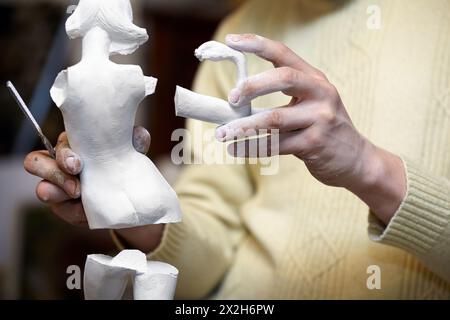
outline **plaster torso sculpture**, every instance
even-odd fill
[[[63,114],[65,126],[71,148],[81,156],[84,166],[81,176],[82,199],[90,228],[122,228],[150,224],[180,222],[181,214],[176,194],[149,159],[135,151],[132,142],[133,126],[138,105],[145,97],[154,93],[157,80],[150,77],[145,77],[139,66],[114,64],[108,57],[112,54],[130,54],[148,39],[147,30],[139,28],[132,23],[132,12],[129,0],[81,0],[73,15],[67,21],[66,28],[70,38],[83,37],[82,58],[80,62],[59,74],[51,91],[52,98]]]

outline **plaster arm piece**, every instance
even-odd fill
[[[134,300],[172,300],[174,296],[178,274],[178,270],[174,267],[165,263],[157,262],[147,261],[145,254],[137,250],[124,250],[113,258],[109,256],[100,254],[90,255],[87,257],[84,274],[84,292],[86,300],[120,300],[122,297],[128,283],[131,280],[133,284]]]
[[[226,101],[221,99],[199,94],[178,86],[177,87],[175,97],[175,101],[176,115],[181,117],[194,119],[219,124],[225,124],[236,119],[248,116],[259,111],[252,111],[251,105],[239,107],[232,106]],[[242,52],[233,49],[223,44],[216,41],[210,41],[205,43],[195,50],[195,56],[201,61],[205,60],[218,61],[227,60],[231,61],[236,65],[238,77],[237,82],[237,86],[247,79],[247,68],[245,56]]]
[[[175,96],[176,115],[180,117],[190,118],[221,125],[232,121],[236,119],[248,116],[248,110],[245,108],[235,108],[226,101],[218,98],[199,94],[179,86],[177,86]]]

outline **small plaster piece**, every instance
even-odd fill
[[[109,256],[100,254],[89,255],[86,261],[84,275],[84,292],[86,300],[118,300],[122,299],[125,289],[130,282],[133,286],[133,294],[135,300],[172,300],[175,292],[178,274],[178,270],[174,267],[165,263],[154,261],[147,261],[145,254],[137,250],[124,250],[113,258]]]

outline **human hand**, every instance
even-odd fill
[[[37,186],[36,191],[37,197],[43,202],[49,205],[54,213],[63,220],[75,226],[88,227],[88,223],[80,197],[81,195],[81,185],[77,175],[81,173],[83,166],[81,158],[71,150],[69,144],[66,133],[64,132],[58,137],[58,142],[55,148],[56,152],[56,160],[52,159],[49,155],[47,151],[34,151],[27,155],[24,162],[25,169],[30,173],[43,179]],[[164,228],[163,224],[148,226],[117,230],[117,233],[123,237],[130,245],[135,246],[143,251],[150,251],[158,245]],[[135,127],[133,134],[133,144],[136,150],[141,153],[146,154],[149,149],[151,141],[151,137],[148,131],[141,127]]]
[[[36,191],[36,195],[41,201],[50,205],[53,212],[68,223],[79,226],[87,226],[87,221],[83,207],[80,199],[81,193],[81,185],[77,176],[82,171],[83,165],[81,158],[75,153],[70,148],[66,133],[64,131],[59,137],[55,148],[56,154],[56,160],[52,159],[49,155],[47,151],[34,151],[27,155],[24,162],[25,169],[30,173],[43,179],[37,186]],[[133,135],[133,144],[138,152],[147,153],[150,145],[150,135],[147,130],[141,127],[135,127]]]
[[[275,129],[279,130],[277,150],[267,150],[269,155],[294,155],[303,160],[310,173],[318,180],[326,185],[346,188],[364,200],[384,222],[388,222],[400,204],[406,192],[405,174],[403,164],[400,158],[374,145],[357,131],[349,116],[337,90],[328,80],[324,73],[309,64],[283,44],[255,35],[228,35],[226,41],[227,45],[237,50],[253,53],[273,63],[275,68],[249,78],[229,93],[229,103],[235,106],[246,106],[254,99],[260,96],[279,91],[293,98],[288,105],[257,113],[251,116],[236,120],[218,128],[216,132],[217,139],[221,141],[230,141],[243,138],[248,139],[235,142],[229,146],[229,152],[238,157],[249,157],[249,138],[262,129],[271,130]],[[269,139],[274,139],[274,135],[259,138],[260,145],[273,146]],[[238,154],[241,149],[244,153]]]

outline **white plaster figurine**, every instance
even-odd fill
[[[175,97],[175,108],[177,116],[195,119],[222,125],[237,119],[248,116],[261,111],[260,109],[252,108],[251,105],[237,107],[230,104],[226,101],[218,98],[199,94],[178,86],[177,87]],[[222,43],[215,41],[209,41],[200,46],[195,52],[195,56],[201,61],[206,60],[216,61],[227,60],[231,61],[237,66],[237,82],[236,87],[246,80],[247,76],[247,68],[245,55],[241,52],[233,49]]]
[[[87,257],[84,275],[84,294],[86,300],[121,300],[128,283],[131,283],[133,287],[133,296],[134,300],[173,300],[177,281],[178,271],[176,268],[168,264],[160,262],[147,261],[145,254],[137,250],[124,250],[113,258],[102,254],[90,255]]]
[[[70,39],[82,38],[82,58],[80,62],[59,74],[51,91],[52,98],[63,114],[65,126],[71,148],[82,157],[84,166],[81,176],[82,199],[90,229],[109,228],[123,228],[141,225],[180,222],[181,214],[177,197],[174,191],[164,179],[152,162],[145,156],[140,154],[133,148],[132,135],[137,107],[145,97],[154,93],[157,80],[150,77],[145,77],[139,66],[114,64],[109,58],[112,54],[131,54],[149,39],[146,30],[138,27],[132,23],[132,10],[129,0],[80,0],[79,5],[67,22],[66,29]]]

